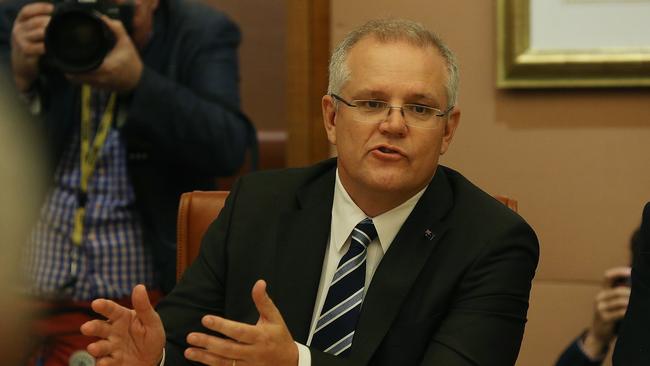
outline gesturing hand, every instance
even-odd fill
[[[133,310],[121,306],[110,300],[100,299],[93,301],[92,306],[93,310],[107,318],[107,320],[94,320],[87,322],[81,326],[81,331],[84,335],[98,337],[103,339],[88,345],[87,351],[97,359],[97,366],[149,366],[158,365],[162,357],[163,348],[165,343],[165,336],[162,321],[151,305],[144,285],[138,285],[133,290],[132,296]]]
[[[235,362],[239,366],[261,366],[265,365],[282,366],[296,366],[298,362],[298,349],[279,311],[266,292],[266,282],[258,279],[252,290],[252,297],[260,316],[255,326],[229,320],[216,316],[207,315],[202,320],[202,324],[209,329],[218,332],[231,339],[220,338],[202,333],[190,333],[187,338],[188,343],[194,346],[189,348],[185,351],[185,357],[190,360],[200,362],[207,365],[219,365],[232,366]]]

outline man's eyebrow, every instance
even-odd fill
[[[380,99],[385,100],[389,98],[389,94],[385,92],[373,89],[361,89],[354,94],[355,97],[360,96],[358,97],[365,98]]]
[[[425,103],[430,106],[437,107],[440,103],[439,99],[432,93],[414,93],[410,94],[407,94],[405,98],[405,103]],[[373,89],[361,89],[353,94],[353,99],[374,99],[388,101],[391,97],[390,93],[379,90]]]
[[[410,95],[409,96],[408,94],[407,99],[413,100],[417,100],[421,101],[422,100],[436,103],[438,102],[438,98],[433,94],[427,93],[415,93]]]

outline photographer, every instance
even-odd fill
[[[595,297],[592,323],[559,357],[556,366],[600,366],[603,362],[611,345],[617,337],[617,333],[628,306],[630,295],[630,283],[631,267],[614,267],[605,271],[601,289]],[[639,229],[633,233],[630,243],[630,248],[633,258],[639,245]]]
[[[114,42],[96,69],[80,72],[62,69],[60,63],[52,62],[52,49],[46,50],[47,26],[57,17],[62,3],[28,2],[23,0],[0,2],[0,65],[13,79],[15,88],[32,112],[40,115],[38,121],[47,141],[47,157],[50,162],[50,188],[44,197],[40,215],[25,248],[24,267],[31,284],[27,291],[34,299],[31,303],[43,313],[34,326],[39,344],[31,361],[46,365],[84,364],[90,356],[80,352],[91,340],[78,332],[79,325],[93,316],[88,300],[104,296],[126,303],[133,286],[143,282],[159,296],[173,287],[175,272],[175,221],[180,192],[214,189],[214,177],[234,174],[242,163],[247,148],[255,144],[254,128],[239,110],[237,48],[240,38],[238,29],[226,16],[205,5],[182,0],[135,0],[131,25],[95,12]],[[74,56],[85,49],[65,50]]]

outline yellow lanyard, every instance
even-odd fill
[[[98,157],[109,133],[113,117],[113,112],[116,99],[116,93],[111,93],[96,134],[91,146],[90,136],[91,132],[91,87],[83,84],[81,94],[81,121],[80,144],[80,161],[81,173],[80,186],[78,194],[78,207],[75,212],[74,219],[74,227],[72,235],[72,241],[77,246],[81,246],[83,235],[83,231],[88,183],[94,171]]]

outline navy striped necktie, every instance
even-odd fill
[[[364,296],[367,248],[371,241],[377,237],[377,232],[371,219],[367,218],[358,223],[351,233],[350,247],[339,263],[328,290],[326,299],[317,322],[313,337],[311,342],[311,346],[328,353],[343,357],[347,356],[351,347]]]

